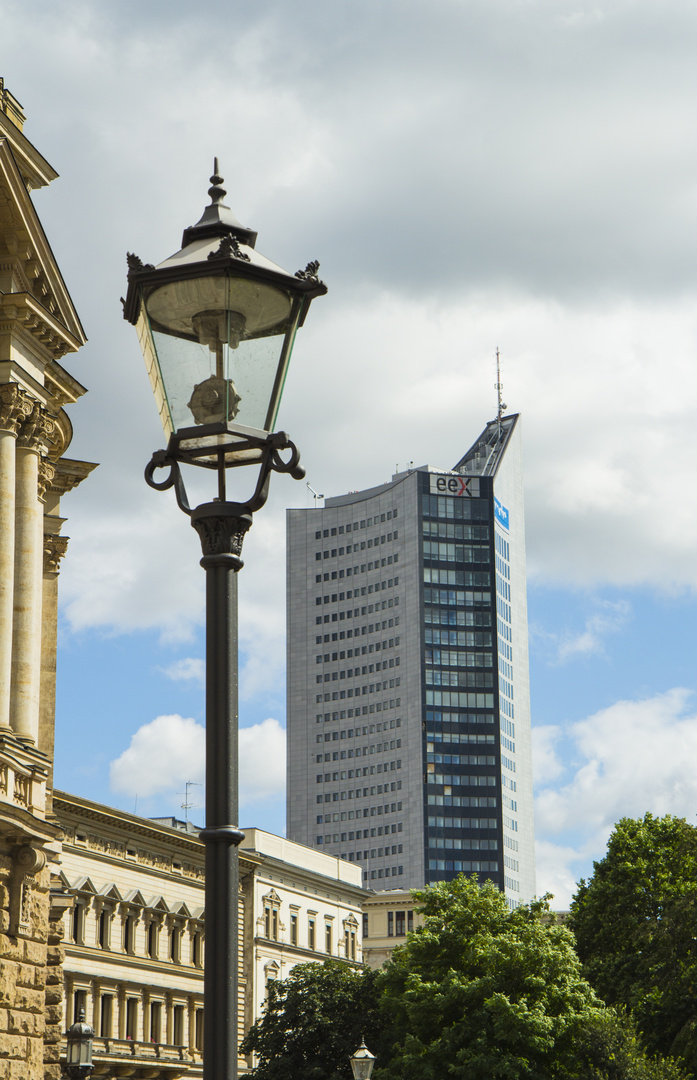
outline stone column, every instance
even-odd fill
[[[149,1042],[151,1037],[150,1024],[150,989],[143,989],[142,994],[143,1033],[143,1042]]]
[[[42,587],[43,573],[43,509],[39,497],[39,457],[46,449],[55,424],[42,407],[36,403],[31,414],[22,425],[17,439],[15,497],[15,550],[10,723],[15,734],[33,743],[38,744],[40,696]]]
[[[91,1016],[87,1016],[86,1021],[91,1024],[96,1036],[101,1036],[101,980],[93,979],[91,987],[91,997],[90,1008]]]
[[[60,561],[67,551],[68,538],[47,530],[59,527],[65,519],[44,515],[44,522],[41,661],[39,732],[38,747],[49,760],[49,773],[47,783],[47,810],[51,811],[51,799],[53,784],[54,733],[56,686],[57,627],[58,615],[58,578]],[[42,463],[42,474],[49,463],[44,459]]]
[[[115,1033],[115,1037],[120,1040],[124,1040],[126,1036],[126,1018],[127,1000],[126,989],[122,984],[117,987],[116,999],[117,1003],[117,1016],[114,1021],[113,1029]]]
[[[196,1014],[196,1001],[193,995],[189,995],[187,999],[188,1019],[188,1048],[190,1052],[195,1051],[196,1037],[196,1030],[195,1026]]]
[[[172,994],[168,992],[165,995],[165,1004],[166,1016],[165,1031],[164,1033],[165,1037],[162,1041],[166,1042],[170,1046],[173,1042],[173,1023],[174,1007]]]
[[[13,383],[0,387],[0,730],[10,728],[10,703],[14,580],[15,516],[15,451],[18,426],[31,409],[25,392]]]

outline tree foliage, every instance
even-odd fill
[[[622,819],[612,832],[605,857],[594,865],[594,873],[590,881],[581,881],[572,905],[570,919],[585,974],[599,994],[610,1004],[621,1004],[632,1011],[645,1043],[652,1052],[682,1057],[692,1073],[697,1075],[697,829],[682,819],[669,816],[659,818],[647,813],[643,819]]]
[[[461,877],[416,893],[425,919],[380,972],[357,972],[336,961],[298,966],[283,983],[272,983],[266,1011],[246,1038],[241,1051],[260,1056],[253,1080],[350,1080],[349,1057],[364,1036],[377,1061],[373,1080],[682,1080],[679,1071],[670,1063],[648,1061],[629,1023],[606,1007],[582,976],[571,933],[554,921],[544,900],[511,911],[496,886]]]
[[[480,887],[474,880],[460,877],[417,894],[425,916],[423,925],[394,956],[382,973],[382,1008],[391,1022],[395,1044],[391,1060],[380,1076],[390,1080],[441,1080],[445,1076],[460,1080],[484,1080],[572,1076],[579,1063],[578,1049],[585,1045],[584,1032],[601,1027],[606,1015],[605,1007],[582,976],[570,933],[551,919],[545,900],[510,911],[502,894],[489,882]]]
[[[241,1046],[241,1054],[258,1054],[258,1064],[253,1075],[257,1080],[349,1080],[352,1076],[349,1058],[365,1036],[368,1045],[377,1046],[379,1039],[376,980],[375,972],[354,969],[339,961],[328,960],[323,963],[312,963],[296,966],[285,980],[271,982],[263,1016],[250,1030]]]

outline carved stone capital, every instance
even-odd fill
[[[68,537],[55,534],[46,534],[44,537],[44,574],[58,574],[60,561],[65,556],[68,545]]]
[[[7,431],[16,435],[20,425],[32,411],[32,403],[26,391],[15,384],[8,384],[0,387],[0,430]]]
[[[44,454],[48,451],[55,428],[55,420],[41,404],[35,403],[30,414],[22,421],[18,436],[18,446],[37,451]]]
[[[47,489],[51,484],[56,472],[55,466],[46,456],[39,459],[37,488],[39,500],[43,501],[45,497]]]

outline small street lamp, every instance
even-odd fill
[[[361,1044],[354,1054],[350,1057],[350,1061],[354,1080],[370,1080],[375,1062],[375,1057],[367,1048],[363,1038]]]
[[[255,250],[257,233],[241,225],[225,204],[216,158],[209,193],[211,202],[198,222],[184,231],[181,249],[156,267],[128,254],[128,287],[123,316],[135,325],[168,444],[167,449],[155,452],[145,471],[147,484],[158,490],[174,489],[178,504],[200,536],[206,577],[206,821],[201,836],[206,846],[205,910],[206,956],[204,971],[204,1080],[234,1080],[237,1074],[237,950],[238,846],[244,838],[238,827],[237,640],[237,572],[242,568],[241,547],[253,515],[266,502],[271,471],[284,472],[299,480],[304,476],[297,449],[285,433],[273,431],[297,329],[303,324],[312,299],[328,291],[317,275],[316,261],[293,276]],[[179,466],[183,463],[213,470],[217,478],[217,498],[191,509]],[[260,466],[254,490],[247,502],[229,502],[226,495],[226,470],[252,464]],[[156,472],[168,469],[165,479],[156,480]]]
[[[91,1075],[93,1069],[92,1050],[94,1032],[91,1026],[85,1022],[85,1013],[82,1007],[79,1012],[78,1019],[68,1030],[66,1034],[67,1044],[66,1061],[63,1069],[64,1075],[73,1080],[83,1080]]]

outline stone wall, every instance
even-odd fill
[[[46,1009],[49,908],[49,869],[45,866],[34,875],[23,875],[16,856],[6,851],[0,853],[0,1076],[4,1080],[42,1080],[46,1077],[57,1080],[60,1074],[57,1066],[46,1073],[44,1063],[44,1039],[49,1014],[54,1024],[61,1024],[60,1009]],[[22,926],[12,925],[16,920],[18,906]]]

